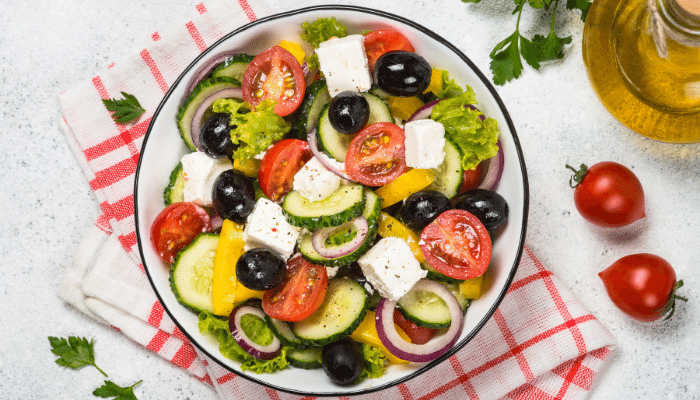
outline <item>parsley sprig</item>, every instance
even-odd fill
[[[86,366],[91,365],[98,369],[104,376],[108,376],[105,372],[96,365],[94,357],[94,345],[93,340],[88,341],[86,338],[71,336],[67,338],[48,337],[52,349],[52,353],[60,357],[54,361],[59,365],[74,369],[78,369]]]
[[[524,67],[521,58],[535,70],[539,70],[541,63],[563,58],[565,45],[571,44],[571,36],[559,37],[555,31],[555,24],[557,13],[557,9],[561,0],[513,0],[516,6],[513,12],[517,17],[515,31],[496,45],[490,54],[491,61],[490,66],[493,73],[493,82],[498,85],[502,85],[521,76]],[[536,10],[547,11],[551,10],[551,20],[549,33],[546,37],[542,35],[534,35],[531,40],[523,36],[520,32],[520,23],[522,14],[526,4]],[[566,7],[571,10],[576,9],[581,10],[581,17],[584,22],[591,4],[591,0],[566,0]],[[482,0],[461,0],[465,3],[477,3]]]
[[[108,111],[113,111],[112,118],[119,123],[127,123],[133,121],[146,111],[142,108],[135,96],[124,92],[120,92],[125,99],[102,99],[103,103]]]
[[[127,387],[121,387],[112,382],[113,381],[106,380],[102,386],[98,388],[93,391],[93,395],[97,397],[105,398],[109,398],[111,397],[115,400],[138,400],[133,391],[133,389],[143,381],[141,380],[137,382],[131,386]]]

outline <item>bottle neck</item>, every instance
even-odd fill
[[[680,34],[684,34],[696,38],[700,38],[700,0],[654,0],[657,4],[659,15],[666,26],[670,29]]]

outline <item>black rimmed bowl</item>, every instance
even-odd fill
[[[367,393],[387,388],[416,377],[445,360],[460,349],[474,337],[493,314],[509,288],[521,257],[524,245],[528,206],[528,186],[524,160],[516,133],[505,106],[488,80],[466,56],[454,46],[427,28],[399,16],[366,8],[334,5],[311,7],[278,14],[257,20],[228,34],[195,59],[172,86],[155,112],[144,140],[136,175],[135,194],[136,232],[144,266],[152,285],[166,312],[194,345],[225,368],[245,378],[270,388],[296,394],[318,396],[342,396]],[[199,333],[197,315],[179,304],[170,288],[169,269],[160,259],[150,244],[149,233],[152,222],[163,208],[163,189],[168,184],[169,174],[188,150],[179,136],[175,119],[180,102],[194,73],[210,56],[232,49],[255,55],[283,39],[300,43],[300,24],[321,17],[335,17],[347,26],[350,34],[386,27],[397,29],[410,39],[417,53],[423,56],[433,67],[448,71],[462,87],[467,84],[473,88],[481,110],[498,121],[505,160],[505,166],[497,191],[507,200],[509,207],[509,221],[494,244],[491,264],[485,275],[485,292],[480,299],[473,301],[466,315],[462,334],[454,348],[435,361],[425,364],[391,365],[383,377],[376,379],[368,379],[354,386],[343,387],[332,384],[321,370],[307,370],[290,368],[271,374],[259,374],[241,371],[239,364],[224,357],[218,350],[218,343],[212,338]]]

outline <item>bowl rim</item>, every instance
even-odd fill
[[[403,383],[420,375],[446,360],[460,350],[478,334],[486,323],[494,314],[510,287],[519,265],[524,249],[529,207],[529,185],[523,153],[514,125],[502,100],[491,83],[476,65],[460,50],[438,34],[418,23],[392,13],[362,6],[346,5],[316,5],[273,14],[248,23],[226,34],[197,56],[182,72],[172,84],[154,112],[144,137],[135,174],[134,195],[135,232],[144,270],[157,298],[172,321],[189,341],[208,357],[228,371],[251,382],[279,391],[296,395],[322,397],[355,396],[381,391]],[[314,11],[354,11],[390,19],[409,26],[442,44],[464,61],[481,80],[497,103],[510,130],[522,172],[523,190],[523,218],[518,247],[513,265],[504,285],[495,302],[472,332],[443,355],[420,368],[396,380],[377,386],[350,392],[314,393],[281,387],[259,380],[249,374],[241,374],[220,362],[191,337],[169,309],[158,291],[144,258],[143,241],[139,229],[138,192],[139,176],[145,147],[157,117],[174,90],[180,83],[186,73],[192,69],[202,58],[206,57],[223,42],[243,31],[250,29],[260,24],[294,15],[306,13]]]

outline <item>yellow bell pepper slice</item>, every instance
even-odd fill
[[[403,120],[407,120],[417,110],[425,105],[425,103],[416,97],[401,97],[389,96],[386,100],[388,106],[392,114],[393,115]]]
[[[423,93],[433,92],[434,93],[439,93],[437,92],[443,89],[442,70],[434,69],[432,68],[432,72],[429,86]]]
[[[233,165],[233,169],[241,172],[248,177],[257,178],[260,165],[260,160],[252,159],[248,160],[245,164],[241,164],[238,159],[234,159]]]
[[[406,364],[410,362],[401,359],[391,354],[387,348],[383,345],[376,329],[375,312],[370,310],[368,310],[363,320],[360,324],[350,336],[355,341],[367,344],[380,349],[387,358],[391,364]],[[395,324],[394,325],[399,335],[408,342],[411,342],[407,334]]]
[[[279,42],[279,46],[290,52],[297,60],[302,65],[306,56],[306,55],[300,44],[293,42],[283,40]]]
[[[413,231],[398,220],[384,212],[381,212],[378,225],[378,234],[383,237],[397,237],[403,239],[409,246],[414,256],[420,263],[424,263],[425,259],[418,244],[419,240],[419,236]]]
[[[382,208],[388,207],[406,198],[410,195],[419,191],[430,185],[435,179],[434,174],[432,170],[424,169],[412,169],[398,177],[389,183],[377,189],[375,193],[383,199]]]
[[[222,316],[228,316],[231,312],[235,304],[240,303],[250,298],[261,298],[264,292],[251,290],[238,283],[236,276],[236,263],[238,259],[244,252],[244,242],[243,237],[244,225],[240,225],[230,220],[224,220],[218,242],[214,263],[212,286],[212,295],[214,307],[214,314]]]
[[[459,284],[459,291],[461,295],[468,299],[477,299],[481,297],[482,291],[483,279],[483,275],[476,278],[470,279],[464,281]]]

